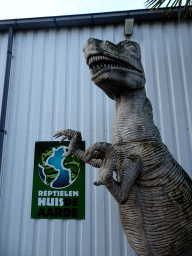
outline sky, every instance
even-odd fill
[[[31,0],[4,0],[1,5],[0,12],[0,20],[10,19],[27,18],[35,17],[56,16],[63,15],[82,14],[93,13],[106,12],[121,11],[139,9],[145,9],[145,0]]]

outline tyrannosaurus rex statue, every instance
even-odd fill
[[[140,47],[137,43],[127,40],[121,42],[116,45],[110,42],[90,38],[87,42],[83,49],[87,64],[91,70],[93,82],[107,94],[111,99],[115,100],[116,108],[113,130],[113,140],[112,144],[100,142],[89,147],[85,152],[79,149],[79,144],[81,141],[81,133],[68,129],[57,132],[54,136],[57,137],[63,136],[61,140],[68,139],[70,143],[66,157],[70,156],[72,153],[91,165],[100,168],[99,173],[99,180],[94,183],[96,185],[104,184],[119,204],[119,209],[122,226],[128,241],[137,254],[141,256],[192,256],[192,182],[190,178],[173,157],[166,146],[162,142],[160,134],[157,128],[154,124],[151,104],[149,100],[146,96],[145,86],[145,76],[141,61]],[[113,172],[117,173],[117,181],[113,177]]]

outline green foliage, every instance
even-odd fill
[[[184,0],[186,1],[184,7],[182,4],[182,0],[146,0],[146,2],[145,3],[147,8],[150,8],[150,11],[154,11],[154,12],[158,10],[163,4],[167,2],[166,6],[162,15],[164,15],[166,12],[167,17],[170,17],[174,9],[178,8],[178,21],[180,21],[182,19],[186,19],[190,16],[191,18],[192,5],[192,1],[190,0]]]

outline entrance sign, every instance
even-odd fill
[[[67,158],[62,156],[67,153],[69,142],[63,141],[65,142],[35,142],[35,149],[34,170],[33,179],[32,203],[31,212],[31,218],[46,219],[85,219],[85,163],[73,154]],[[81,142],[80,149],[85,150],[85,142]]]

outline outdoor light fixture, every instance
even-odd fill
[[[132,35],[133,33],[134,19],[125,19],[125,27],[124,34],[127,35]]]

